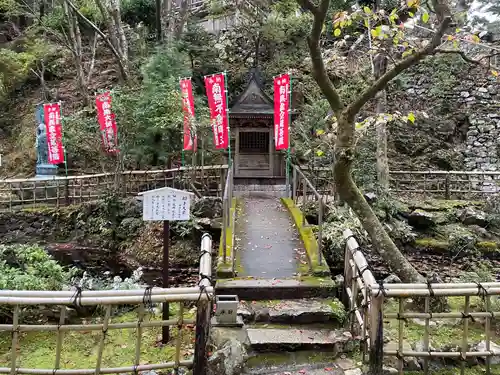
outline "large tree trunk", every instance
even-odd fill
[[[396,246],[359,190],[352,177],[352,166],[355,155],[355,121],[356,117],[364,105],[375,97],[377,93],[385,89],[388,83],[399,74],[417,63],[435,51],[441,43],[442,38],[452,22],[451,16],[445,0],[432,0],[440,24],[427,45],[394,65],[391,69],[384,74],[350,103],[346,105],[328,76],[324,63],[320,45],[321,36],[330,5],[330,0],[320,0],[317,6],[312,0],[298,0],[300,5],[311,12],[313,16],[313,21],[308,41],[312,65],[312,74],[318,85],[328,102],[337,119],[337,139],[335,145],[334,179],[340,198],[348,204],[356,214],[364,228],[368,233],[373,244],[389,267],[395,272],[406,282],[421,282],[425,280],[408,261]]]
[[[354,158],[354,151],[353,144],[355,128],[354,122],[348,123],[347,118],[339,119],[339,131],[335,147],[334,177],[336,188],[341,200],[347,203],[353,210],[359,219],[363,227],[367,232],[375,248],[393,272],[406,282],[423,282],[425,280],[404,256],[394,243],[369,205],[359,190],[352,177],[352,166]]]

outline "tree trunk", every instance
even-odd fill
[[[373,211],[357,187],[352,177],[352,166],[354,158],[354,151],[353,144],[355,125],[354,123],[347,123],[347,118],[339,119],[338,135],[335,147],[336,151],[335,155],[334,176],[337,191],[341,199],[347,203],[353,210],[359,219],[363,227],[367,232],[373,244],[380,255],[387,263],[392,272],[396,273],[404,282],[425,282],[425,280],[403,255],[394,243]]]
[[[383,191],[389,191],[389,168],[387,150],[387,126],[386,121],[377,121],[376,129],[377,161],[377,180],[379,188]],[[387,57],[382,53],[380,53],[374,57],[374,76],[375,80],[379,79],[387,70]],[[378,114],[385,113],[386,111],[387,94],[385,88],[377,93],[375,98],[376,104],[376,111]]]
[[[103,0],[95,0],[97,6],[103,18],[104,23],[106,26],[108,31],[109,37],[109,39],[116,50],[121,54],[120,47],[118,41],[117,35],[116,34],[116,30],[114,29],[112,20],[110,15],[102,1]]]
[[[125,82],[128,78],[128,74],[125,63],[123,63],[121,54],[113,44],[112,40],[105,35],[96,25],[82,14],[70,0],[65,0],[65,1],[73,11],[95,31],[101,36],[104,41],[108,46],[115,57],[117,61],[119,68],[121,77]],[[100,4],[100,0],[96,0],[96,3]]]
[[[81,34],[79,26],[77,17],[75,13],[72,9],[69,9],[67,4],[65,1],[64,5],[64,9],[68,23],[69,36],[72,46],[71,50],[74,58],[74,62],[76,71],[77,85],[81,95],[82,95],[84,101],[84,105],[89,105],[88,96],[88,91],[85,76],[83,64],[82,53],[82,47]]]
[[[128,44],[121,19],[120,5],[119,0],[110,0],[109,2],[111,18],[113,23],[114,29],[116,32],[119,46],[119,50],[122,57],[122,61],[127,68],[128,64]]]

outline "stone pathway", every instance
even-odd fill
[[[302,261],[302,256],[305,252],[302,242],[299,238],[297,230],[292,223],[288,213],[279,199],[263,195],[254,195],[243,198],[242,211],[236,224],[236,247],[241,256],[240,260],[242,268],[240,276],[262,277],[267,279],[292,277],[296,275],[298,262]]]

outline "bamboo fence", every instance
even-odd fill
[[[207,233],[202,238],[199,277],[198,286],[183,288],[149,288],[134,290],[70,291],[28,291],[0,290],[0,304],[13,306],[13,324],[0,324],[0,331],[12,332],[10,363],[10,367],[0,367],[0,373],[8,374],[57,375],[55,374],[70,375],[125,373],[138,373],[142,371],[167,369],[171,368],[177,371],[181,367],[192,367],[197,369],[196,375],[206,375],[207,347],[207,333],[209,329],[209,307],[212,300],[214,291],[211,285],[212,255],[212,240]],[[64,334],[71,331],[75,332],[102,331],[98,346],[95,368],[65,369],[60,367]],[[41,332],[50,331],[56,332],[56,348],[54,366],[50,369],[18,367],[18,351],[21,344],[20,336],[21,332]],[[143,328],[175,326],[180,330],[175,340],[175,353],[173,361],[153,364],[141,364],[141,355]],[[106,337],[108,330],[135,329],[137,333],[135,343],[135,354],[130,366],[109,368],[102,367],[103,354],[106,343]],[[59,306],[60,310],[59,324],[46,325],[36,324],[20,324],[22,307],[27,305]],[[106,312],[101,324],[66,324],[66,316],[67,306],[102,306]],[[179,313],[175,319],[156,321],[148,321],[147,312],[153,303],[179,302]],[[194,357],[190,359],[181,359],[182,329],[196,323],[196,339]],[[124,305],[138,305],[136,322],[112,323],[111,318],[113,306]],[[185,302],[195,302],[197,309],[197,319],[184,319],[184,306]]]
[[[0,210],[6,210],[11,211],[17,208],[28,207],[35,207],[39,205],[54,205],[58,207],[71,204],[76,204],[100,199],[108,193],[112,191],[128,196],[134,196],[143,191],[164,187],[171,187],[193,191],[199,196],[203,195],[222,196],[224,175],[223,171],[227,169],[228,165],[215,165],[200,167],[181,167],[172,169],[139,171],[125,171],[118,174],[109,173],[75,176],[57,176],[41,179],[37,178],[15,179],[0,180]]]
[[[390,178],[391,191],[412,194],[429,194],[447,199],[455,198],[460,199],[469,199],[494,194],[500,192],[500,172],[466,171],[390,171]]]
[[[418,283],[414,284],[394,283],[381,283],[377,282],[351,230],[346,230],[343,235],[346,240],[344,278],[344,302],[349,308],[349,326],[353,335],[360,335],[362,342],[363,361],[369,356],[370,375],[383,375],[383,356],[397,357],[399,375],[404,373],[405,357],[422,358],[424,375],[430,374],[430,360],[437,358],[452,358],[460,361],[460,374],[464,375],[468,358],[484,358],[486,374],[492,374],[491,357],[500,355],[491,349],[493,331],[492,322],[495,318],[500,317],[500,312],[492,309],[491,297],[500,296],[500,282],[468,283]],[[430,322],[436,319],[462,319],[462,333],[460,351],[436,351],[430,347]],[[423,350],[408,350],[404,345],[406,319],[424,319]],[[430,311],[432,298],[459,296],[465,298],[462,311],[441,313]],[[484,333],[485,349],[481,351],[470,351],[470,322],[476,318],[484,318]],[[397,350],[388,350],[384,345],[384,320],[397,320]],[[405,311],[407,299],[421,298],[424,302],[424,312]],[[476,296],[484,299],[484,311],[471,311],[471,297]],[[398,306],[398,313],[384,313],[384,303],[396,299]]]

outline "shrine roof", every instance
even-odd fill
[[[258,68],[252,68],[250,72],[250,79],[244,91],[235,100],[231,106],[229,113],[231,116],[238,117],[248,117],[246,116],[254,117],[259,115],[270,116],[274,115],[274,105],[272,100],[265,92],[260,77],[260,73]]]
[[[264,91],[261,76],[261,71],[255,67],[249,71],[250,78],[248,83],[242,94],[241,94],[235,99],[230,107],[229,114],[229,118],[258,119],[272,119],[274,115],[274,102]],[[298,115],[298,111],[294,109],[290,110],[293,119]]]

